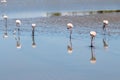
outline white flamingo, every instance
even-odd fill
[[[15,34],[14,36],[16,41],[16,48],[20,49],[22,46],[20,42],[20,29],[18,27],[18,31],[17,29],[18,33],[17,37],[18,36],[17,38]]]
[[[16,26],[20,27],[19,26],[21,25],[21,21],[17,19],[16,22]]]
[[[7,15],[3,15],[3,17],[5,20],[9,18],[8,17]]]
[[[16,27],[13,33],[16,41],[16,48],[20,49],[22,46],[20,42],[20,29],[19,28],[21,24],[21,21],[17,19],[16,22]],[[17,36],[18,36],[17,38],[15,33],[18,32]]]
[[[93,45],[93,41],[96,36],[96,32],[94,31],[90,31],[91,40],[91,44],[90,47],[95,47]]]
[[[36,46],[34,35],[36,24],[32,24],[32,47],[35,48]]]
[[[36,26],[36,24],[34,22],[32,25],[32,28],[35,28]]]
[[[5,20],[5,32],[3,36],[3,38],[7,38],[8,37],[7,30],[7,22],[8,16],[7,15],[3,15],[3,19]]]
[[[67,26],[67,28],[70,32],[70,39],[71,37],[73,25],[72,23],[68,23]]]
[[[17,19],[15,22],[16,22],[16,26],[17,26],[13,32],[14,36],[16,32],[16,28],[17,29],[20,27],[21,23],[21,21]]]
[[[107,25],[109,24],[109,21],[107,20],[103,20],[103,31],[106,32]]]

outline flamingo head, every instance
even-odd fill
[[[36,26],[37,25],[33,23],[32,26],[32,28],[35,28]]]
[[[103,20],[103,24],[108,25],[109,21],[107,20]]]
[[[90,35],[91,37],[95,37],[96,36],[96,32],[94,31],[90,31]]]
[[[7,15],[3,15],[3,18],[6,19],[9,17]]]
[[[16,20],[16,24],[19,25],[21,25],[21,21],[20,20]]]
[[[67,25],[67,29],[69,29],[73,28],[73,24],[72,23],[68,23]]]

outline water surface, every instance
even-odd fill
[[[55,0],[7,0],[7,4],[0,4],[0,16],[1,14],[0,23],[0,51],[1,49],[0,56],[0,80],[81,80],[119,80],[120,78],[120,68],[119,70],[120,64],[119,62],[120,58],[120,49],[119,45],[120,37],[120,13],[114,13],[116,12],[111,13],[95,14],[94,13],[90,14],[89,12],[81,13],[81,11],[85,11],[108,10],[120,10],[120,0],[105,0],[107,1],[99,0],[90,0],[92,1],[86,0],[59,0],[61,1]],[[90,45],[90,37],[89,33],[92,29],[97,32],[97,35],[94,42],[94,48],[89,47]],[[70,22],[74,25],[72,36],[72,39],[69,38],[70,34],[66,28],[66,24]],[[107,31],[104,36],[102,28],[103,25],[102,20],[107,19],[109,23]],[[20,19],[22,23],[20,27],[16,27],[15,19]],[[2,17],[3,14],[8,15],[7,23]],[[36,27],[34,31],[32,30],[31,23],[36,23]],[[16,33],[13,32],[16,28]],[[68,51],[68,47],[71,51]],[[7,34],[9,36],[4,36]]]
[[[0,23],[1,23],[0,28],[0,51],[1,49],[0,58],[1,67],[0,72],[0,79],[3,80],[41,80],[69,80],[81,80],[79,79],[86,80],[108,80],[106,79],[111,80],[116,79],[114,80],[119,80],[120,68],[119,70],[120,65],[119,61],[120,59],[120,55],[119,51],[120,49],[119,45],[120,37],[119,19],[120,19],[119,13],[113,14],[114,13],[111,13],[107,14],[100,14],[81,16],[55,16],[51,17],[35,18],[27,18],[19,19],[23,22],[18,33],[18,30],[15,35],[13,32],[16,27],[15,23],[15,19],[8,19],[7,26],[7,30],[4,26],[4,23],[3,19]],[[107,18],[110,22],[109,27],[109,32],[105,35],[103,35],[102,28],[102,22],[100,22],[103,18]],[[95,46],[96,47],[92,48],[89,47],[90,44],[90,40],[89,31],[94,30],[98,33],[97,34],[95,41]],[[74,23],[72,38],[71,41],[69,37],[69,32],[66,28],[66,23],[70,22],[68,21],[73,21],[71,22]],[[34,36],[32,36],[32,30],[31,23],[35,22],[37,25],[34,32]],[[21,48],[19,49],[16,48],[17,43],[21,43]],[[72,49],[72,53],[68,53],[68,47],[69,45]],[[8,36],[7,38],[3,38],[4,33],[6,33],[7,31]],[[37,46],[32,46],[34,42]],[[92,61],[90,60],[93,59]]]

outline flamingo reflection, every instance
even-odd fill
[[[91,44],[90,47],[94,47],[93,43],[93,39],[94,40],[96,36],[96,32],[94,31],[90,31],[91,40]]]
[[[7,15],[3,15],[3,18],[5,22],[5,31],[3,37],[3,38],[7,38],[8,37],[7,30],[7,22],[8,16]]]
[[[103,45],[104,49],[107,49],[108,48],[108,44],[106,36],[104,36],[103,41]]]
[[[91,54],[90,63],[95,64],[96,63],[96,59],[94,51],[96,49],[93,47],[91,47]]]
[[[35,31],[36,24],[32,24],[32,47],[35,48],[36,46],[34,35]]]
[[[16,20],[16,27],[13,34],[14,34],[14,35],[16,42],[16,48],[20,49],[21,48],[20,37],[20,29],[21,21],[20,20]]]
[[[69,43],[67,47],[67,50],[69,54],[72,54],[73,51],[71,38],[69,38]]]

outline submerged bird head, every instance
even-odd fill
[[[7,15],[3,15],[3,18],[6,19],[9,17]]]
[[[103,24],[108,25],[109,21],[107,20],[103,20]]]
[[[94,31],[90,31],[90,35],[91,37],[95,37],[96,36],[96,32]]]
[[[21,21],[20,20],[16,20],[16,25],[21,25]]]
[[[68,23],[67,25],[67,29],[69,29],[73,28],[73,24],[72,23]]]
[[[32,26],[32,28],[35,28],[36,26],[37,25],[33,23]]]

